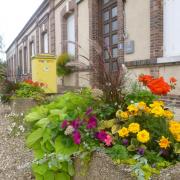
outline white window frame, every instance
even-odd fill
[[[67,53],[73,56],[75,56],[75,47],[76,49],[75,42],[75,15],[74,13],[70,15],[67,17]]]

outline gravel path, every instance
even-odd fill
[[[5,117],[5,113],[9,112],[8,111],[7,107],[0,105],[0,180],[28,180],[32,179],[29,164],[30,161],[31,163],[32,156],[31,154],[25,147],[23,138],[9,136],[8,131],[8,127],[10,123]]]

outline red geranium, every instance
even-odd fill
[[[169,92],[171,91],[171,86],[166,82],[165,82],[163,77],[159,77],[161,78],[157,78],[152,80],[147,83],[147,87],[150,89],[153,94],[160,95],[165,95]]]
[[[147,85],[147,83],[153,80],[153,76],[149,75],[140,75],[138,79],[139,79],[139,82],[143,82],[144,85]]]
[[[177,82],[176,78],[172,77],[170,79],[170,83],[176,83]]]

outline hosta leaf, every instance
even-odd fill
[[[37,180],[44,180],[43,176],[39,174],[35,173],[34,172],[35,178]]]
[[[46,128],[46,127],[49,123],[50,122],[48,118],[44,118],[40,120],[35,124],[37,127],[40,127],[44,129]]]
[[[68,161],[68,172],[70,176],[74,176],[75,172],[73,163],[72,162],[71,160],[69,163]]]
[[[52,171],[47,171],[44,175],[44,180],[54,180],[55,177],[55,173]]]
[[[43,106],[41,106],[36,108],[32,111],[34,112],[29,113],[25,118],[26,121],[29,122],[33,122],[47,117],[48,113],[48,109]]]
[[[55,176],[55,180],[70,180],[70,176],[66,173],[62,172],[63,173],[57,173]]]
[[[41,138],[42,138],[44,130],[41,128],[38,129],[34,131],[27,137],[26,144],[29,148],[31,148],[33,144]]]
[[[43,175],[47,172],[48,168],[48,165],[46,164],[35,164],[35,162],[32,166],[33,172],[37,173],[38,174]]]
[[[61,154],[70,156],[71,155],[78,150],[78,146],[72,143],[70,143],[71,139],[67,139],[67,137],[63,139],[63,136],[58,136],[55,141],[55,147],[56,153],[60,153]],[[69,143],[71,144],[68,144]]]

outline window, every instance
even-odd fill
[[[42,52],[45,53],[49,53],[49,48],[48,37],[48,33],[46,32],[42,34]]]
[[[35,46],[33,40],[30,44],[30,57],[33,57],[35,54]]]
[[[165,57],[176,56],[180,56],[180,32],[180,23],[178,23],[178,22],[180,18],[180,0],[164,0],[164,55]]]
[[[73,13],[72,15],[68,16],[67,21],[67,53],[73,56],[75,56],[75,17]]]
[[[31,42],[30,43],[30,55],[29,68],[29,72],[31,72],[32,68],[32,57],[35,56],[35,45],[33,41]]]
[[[117,29],[118,31],[117,10],[117,1],[115,0],[104,0],[102,4],[102,33],[104,41],[103,43],[104,51],[104,58],[106,63],[110,62],[109,61],[109,57],[107,49],[109,49],[111,52],[112,56],[114,59],[118,57],[118,34]]]
[[[24,72],[22,73],[27,74],[27,47],[24,47]]]
[[[19,67],[18,72],[20,76],[23,72],[22,70],[23,70],[22,66],[23,68],[22,57],[22,50],[19,50]]]

